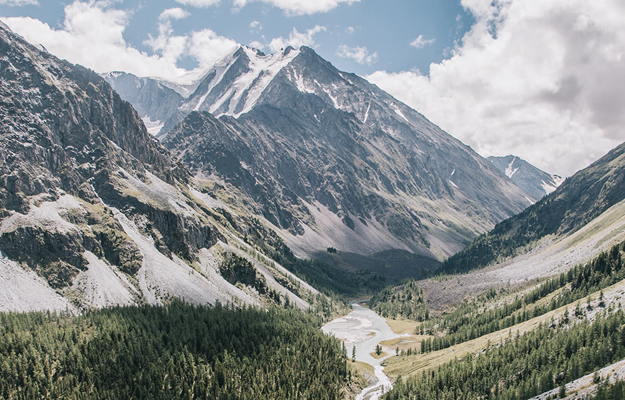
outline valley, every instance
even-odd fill
[[[340,71],[307,46],[285,48],[271,54],[241,44],[183,84],[155,77],[140,77],[121,71],[102,74],[60,59],[0,24],[0,398],[342,399],[509,399],[600,398],[622,392],[625,351],[625,143],[565,180],[540,170],[516,156],[485,158],[400,101],[356,74]]]

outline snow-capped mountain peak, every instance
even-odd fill
[[[264,91],[277,74],[299,54],[300,51],[288,46],[283,52],[267,55],[257,50],[242,45],[232,56],[226,57],[211,69],[204,80],[198,86],[197,91],[190,97],[186,107],[189,111],[208,111],[217,116],[226,115],[238,117],[252,109]]]

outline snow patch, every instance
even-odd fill
[[[514,168],[513,170],[513,165],[517,158],[515,155],[512,160],[506,168],[505,170],[505,174],[510,178],[517,172],[519,168]]]
[[[159,120],[153,122],[149,116],[143,116],[142,119],[146,128],[150,134],[154,136],[158,134],[164,125],[164,123]]]
[[[255,105],[266,88],[276,75],[296,57],[301,52],[298,50],[292,50],[286,54],[282,52],[269,55],[261,55],[256,51],[246,47],[242,47],[250,60],[248,67],[250,70],[246,73],[241,75],[232,85],[231,89],[220,99],[219,103],[229,100],[228,107],[228,111],[219,115],[230,115],[238,118],[242,114],[249,112]],[[212,113],[222,105],[217,103],[211,107]],[[243,100],[243,108],[238,107]],[[234,111],[238,109],[242,109],[239,113]]]
[[[363,121],[363,123],[366,123],[368,119],[369,114],[371,106],[371,103],[369,103],[366,111],[365,114]]]
[[[405,116],[399,108],[394,104],[390,104],[391,109],[398,115],[406,121],[406,122],[410,124],[410,122]]]
[[[315,92],[315,88],[311,86],[307,85],[302,75],[300,75],[295,71],[293,71],[293,73],[291,77],[291,79],[296,85],[297,89],[301,92],[305,93],[314,94]]]
[[[223,78],[225,74],[236,60],[237,59],[231,59],[227,61],[225,60],[214,66],[215,76],[208,85],[207,89],[193,109],[193,111],[197,111],[204,102],[213,89]],[[209,73],[213,71],[211,70]]]
[[[459,189],[459,188],[453,181],[449,180],[448,181],[451,185],[457,189]]]
[[[323,88],[322,89],[326,94],[332,101],[335,109],[341,109],[338,100],[332,93],[329,89]]]

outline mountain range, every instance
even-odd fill
[[[337,70],[306,46],[270,55],[241,46],[215,65],[174,82],[117,72],[102,76],[34,47],[0,23],[0,300],[3,373],[10,378],[9,398],[20,393],[70,393],[126,398],[132,393],[173,393],[199,397],[217,393],[227,396],[253,386],[267,396],[342,398],[362,389],[363,382],[338,395],[358,378],[360,366],[347,362],[347,346],[317,331],[322,321],[347,313],[347,302],[333,295],[361,296],[392,282],[375,300],[379,312],[416,321],[393,323],[394,329],[405,329],[400,339],[382,342],[368,331],[354,341],[375,344],[378,355],[394,353],[384,364],[396,387],[387,398],[421,395],[511,398],[562,398],[622,372],[625,278],[625,143],[563,182],[514,156],[485,159],[394,98],[358,76]],[[353,317],[361,331],[370,320],[362,314],[337,321],[348,326]],[[316,393],[300,386],[302,374],[310,374]],[[48,309],[65,313],[3,313]],[[417,282],[405,280],[433,273],[437,276]],[[387,377],[377,365],[374,372],[380,381]],[[108,307],[151,304],[164,307]],[[106,309],[72,318],[84,310]],[[195,386],[199,378],[212,386]]]
[[[572,235],[620,203],[625,199],[625,144],[621,144],[592,164],[564,181],[556,190],[522,212],[498,224],[492,231],[477,238],[465,249],[446,260],[443,270],[460,272],[487,266],[497,261],[508,259],[533,249],[542,239],[551,237],[560,238]],[[616,227],[614,232],[611,236],[610,240],[617,236]]]
[[[15,34],[0,26],[0,153],[2,157],[0,164],[0,309],[21,311],[40,309],[74,310],[143,303],[160,304],[179,298],[191,303],[289,304],[306,309],[315,300],[316,290],[271,260],[259,254],[252,240],[269,250],[287,248],[279,238],[247,213],[235,214],[233,208],[246,209],[235,200],[226,205],[206,183],[200,183],[149,133],[131,104],[121,99],[105,80],[90,70],[61,60],[29,44]]]
[[[174,84],[117,73],[106,74],[105,79],[140,110],[145,110],[144,120],[159,121],[163,126],[156,137],[197,177],[215,179],[242,193],[255,213],[273,226],[296,254],[306,257],[332,246],[342,251],[366,255],[391,249],[405,250],[440,260],[460,250],[475,236],[490,229],[496,223],[520,211],[538,198],[530,198],[489,162],[433,124],[420,114],[360,77],[339,71],[309,48],[287,48],[278,54],[267,55],[243,45],[202,74],[199,81],[187,86],[196,89],[180,103],[172,101]],[[153,100],[168,90],[165,102],[173,106],[166,112]],[[132,95],[138,86],[140,95]]]

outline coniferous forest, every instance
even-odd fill
[[[383,397],[387,400],[404,399],[419,400],[442,399],[488,399],[525,400],[566,383],[625,358],[625,315],[622,310],[610,314],[608,313],[591,324],[586,321],[580,324],[556,327],[543,324],[535,331],[527,332],[521,336],[513,333],[505,343],[493,343],[483,354],[467,356],[460,360],[453,360],[435,370],[425,371],[420,375],[404,380],[398,379],[393,390]]]
[[[596,258],[584,265],[578,265],[558,277],[548,280],[537,288],[509,303],[485,310],[479,310],[475,303],[466,303],[451,313],[442,316],[423,323],[417,327],[417,333],[438,334],[420,344],[422,353],[440,350],[502,329],[506,329],[515,325],[546,313],[557,308],[583,300],[591,293],[597,292],[625,279],[625,264],[622,253],[625,249],[625,242],[613,246],[609,251],[600,253]],[[493,297],[497,291],[491,289],[483,297]],[[542,304],[536,304],[552,294],[551,300]],[[555,291],[559,291],[556,295],[552,295]]]
[[[349,383],[345,352],[338,340],[326,336],[318,329],[322,321],[313,315],[296,310],[217,307],[191,306],[178,300],[166,306],[118,307],[89,312],[75,318],[42,312],[0,314],[0,398],[17,399],[48,398],[87,399],[336,399],[341,397],[341,388]]]
[[[411,319],[411,320],[422,321],[429,319],[429,310],[424,297],[423,291],[414,280],[411,279],[398,286],[393,285],[386,287],[372,297],[369,302],[369,307],[384,317],[390,318]]]

